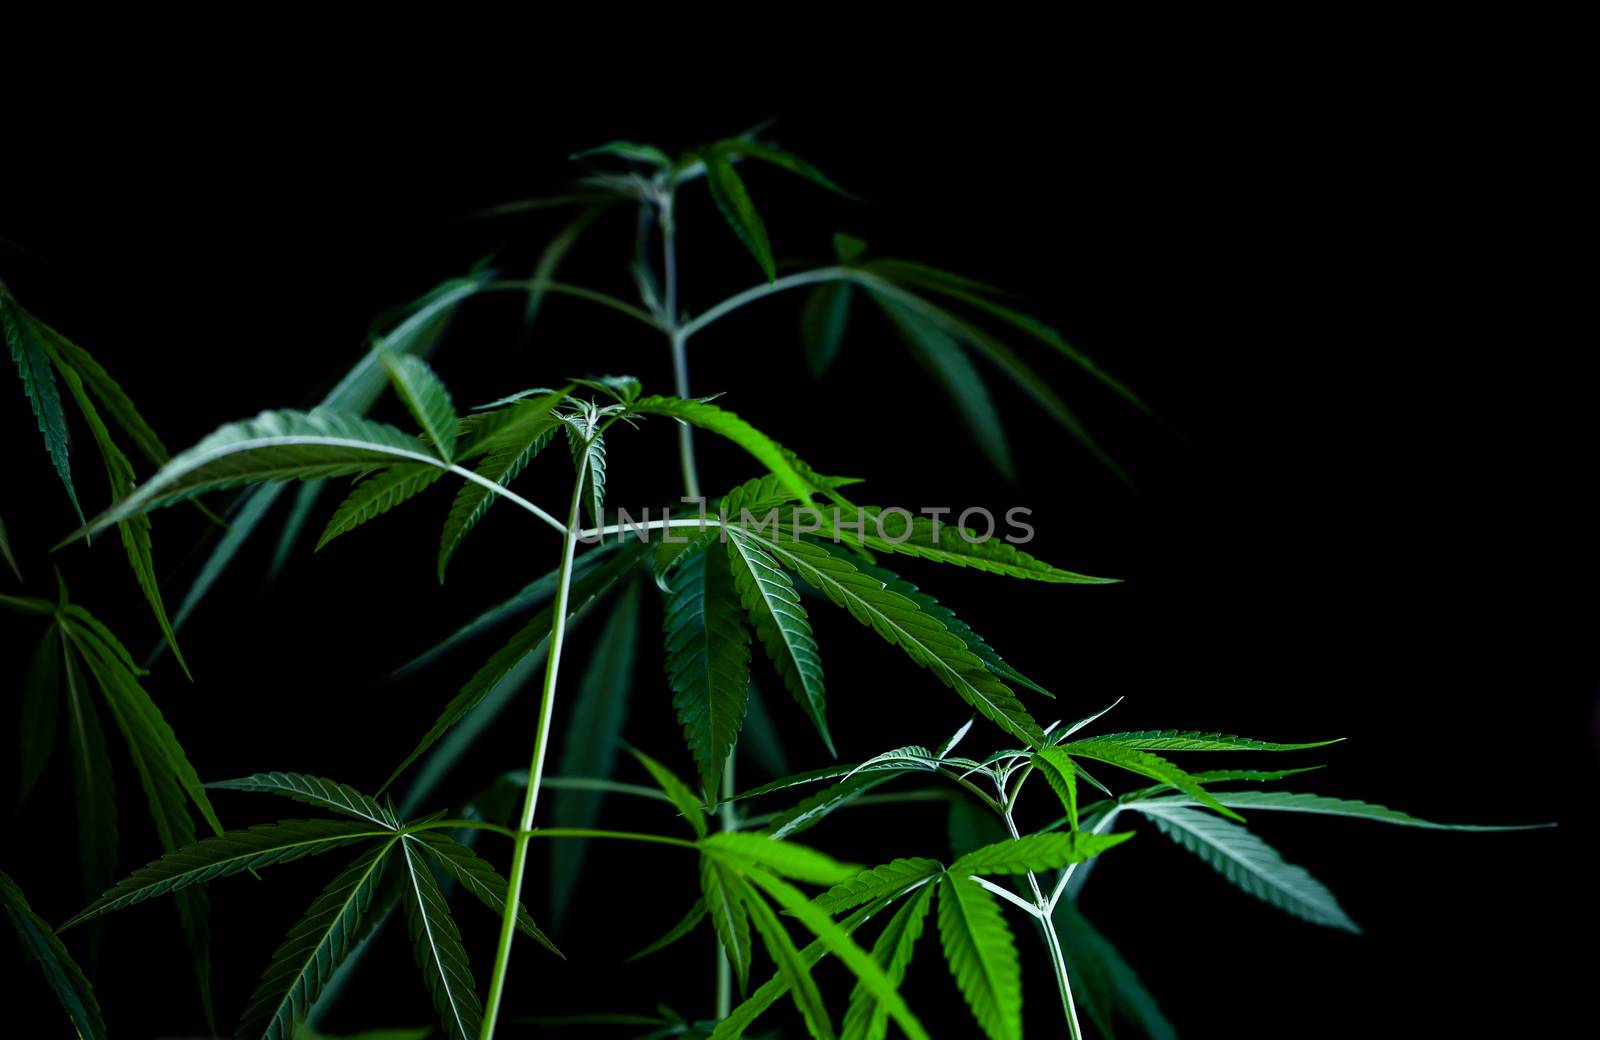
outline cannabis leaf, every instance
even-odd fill
[[[434,1007],[450,1040],[475,1040],[482,1023],[482,1007],[475,993],[466,954],[458,931],[436,881],[423,858],[419,840],[407,834],[401,841],[406,882],[405,891],[408,930],[413,944],[414,958],[432,994]]]
[[[0,326],[21,380],[52,462],[80,519],[83,515],[72,480],[68,450],[66,421],[59,394],[45,349],[29,317],[0,282]]]
[[[965,876],[947,872],[938,883],[938,920],[940,937],[949,968],[977,1022],[991,1040],[1021,1040],[1021,971],[1013,936],[992,894]]]
[[[1310,922],[1353,932],[1361,931],[1339,905],[1332,893],[1303,868],[1285,862],[1277,852],[1245,828],[1192,809],[1143,802],[1130,805],[1151,817],[1161,831],[1208,863],[1232,883],[1266,902]]]
[[[667,670],[680,725],[700,773],[707,802],[716,804],[720,779],[728,753],[735,744],[745,714],[749,661],[749,634],[742,620],[726,554],[718,552],[699,552],[673,572],[663,628]]]
[[[384,335],[373,334],[373,344],[320,401],[320,408],[361,417],[370,410],[389,382],[380,356],[383,349],[394,355],[426,355],[446,327],[459,304],[489,286],[496,272],[483,266],[465,276],[448,280],[401,309],[393,326]],[[189,588],[174,620],[174,627],[181,627],[274,505],[283,488],[280,483],[248,488],[236,501],[230,514],[227,533],[220,539]],[[320,485],[302,484],[295,512],[305,516],[320,489]],[[287,539],[280,539],[280,554],[287,548]]]
[[[829,482],[772,439],[735,414],[704,401],[662,396],[651,396],[638,399],[631,405],[631,412],[643,415],[662,415],[678,419],[726,438],[745,450],[778,477],[795,497],[805,499],[813,493],[831,489]]]
[[[38,963],[58,1001],[82,1040],[104,1040],[106,1031],[98,1003],[88,979],[54,932],[31,908],[22,892],[9,876],[0,871],[0,901],[28,958]]]
[[[373,799],[348,785],[331,780],[297,773],[273,772],[257,774],[234,780],[214,782],[206,785],[213,789],[280,794],[301,803],[328,809],[383,827],[394,829],[401,825],[393,814]]]
[[[1044,738],[1041,729],[1007,687],[995,679],[976,655],[938,620],[922,612],[914,601],[883,587],[882,583],[863,575],[855,566],[824,548],[806,541],[764,541],[762,545],[775,559],[890,642],[901,647],[916,663],[929,669],[942,682],[997,725],[1028,744],[1040,744]],[[731,532],[730,537],[742,537],[738,532]]]
[[[365,915],[369,912],[386,857],[398,837],[364,851],[347,869],[329,883],[274,953],[243,1014],[238,1032],[242,1036],[260,1036],[267,1040],[294,1040],[297,1028],[337,968],[350,952]]]
[[[444,470],[406,465],[401,465],[380,470],[366,477],[356,484],[335,511],[315,545],[315,550],[320,550],[333,539],[382,514],[427,489],[443,475]],[[465,487],[478,487],[471,483]]]
[[[451,461],[456,444],[458,422],[452,400],[447,390],[425,361],[413,355],[397,355],[380,347],[380,358],[394,385],[397,393],[441,458],[446,462]]]
[[[707,183],[713,199],[724,218],[740,240],[756,259],[769,283],[776,280],[776,267],[765,224],[756,210],[743,181],[726,152],[713,149],[702,153]]]
[[[897,911],[874,944],[871,955],[882,968],[887,979],[897,987],[902,984],[914,952],[915,945],[923,933],[925,922],[937,884],[922,884]],[[858,982],[853,989],[841,1032],[841,1040],[884,1040],[887,1034],[888,1014],[867,988]]]

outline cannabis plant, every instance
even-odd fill
[[[210,1015],[206,884],[329,853],[328,883],[270,956],[240,1019],[239,1036],[288,1039],[336,995],[342,971],[397,910],[442,1031],[453,1040],[485,1040],[506,1031],[511,981],[560,951],[524,906],[536,842],[557,845],[549,870],[560,913],[584,860],[626,843],[659,857],[694,857],[700,885],[678,896],[686,912],[665,936],[636,936],[641,958],[709,928],[721,954],[696,1011],[530,1018],[558,1032],[584,1023],[634,1025],[650,1036],[740,1037],[780,1002],[812,1038],[929,1037],[930,1028],[900,991],[927,930],[936,931],[943,962],[973,1019],[940,1035],[1022,1036],[1022,956],[1042,958],[1054,976],[1065,1035],[1130,1027],[1156,1037],[1175,1033],[1135,971],[1079,910],[1092,866],[1134,870],[1146,822],[1252,896],[1318,926],[1357,930],[1330,890],[1246,826],[1277,813],[1306,813],[1460,831],[1373,804],[1285,791],[1279,783],[1308,772],[1298,754],[1333,742],[1282,743],[1193,730],[1112,731],[1099,711],[1074,710],[1010,664],[953,611],[888,565],[963,567],[1088,598],[1106,581],[1037,559],[1017,539],[922,511],[861,503],[860,480],[824,474],[732,409],[758,415],[763,402],[694,396],[688,346],[728,313],[804,289],[799,315],[809,365],[821,377],[843,347],[855,309],[872,306],[949,396],[949,405],[999,474],[1015,476],[1005,432],[977,361],[1015,383],[1086,452],[1121,471],[1030,361],[1029,351],[1059,354],[1136,409],[1145,407],[1130,390],[990,285],[909,260],[874,256],[863,241],[839,234],[826,266],[782,267],[744,178],[751,166],[769,165],[851,198],[815,166],[748,133],[678,155],[619,140],[575,157],[588,171],[572,194],[502,208],[566,208],[573,214],[526,279],[506,279],[486,265],[445,283],[375,329],[369,347],[317,407],[233,421],[172,456],[107,372],[86,352],[0,291],[0,317],[53,466],[77,508],[59,375],[105,461],[111,502],[62,545],[117,530],[167,646],[291,482],[299,487],[274,560],[279,566],[326,489],[346,485],[315,546],[320,549],[395,509],[433,500],[444,517],[435,565],[440,582],[490,508],[521,510],[529,522],[526,585],[399,669],[409,675],[502,623],[520,623],[415,738],[393,746],[394,770],[376,787],[273,769],[203,784],[143,683],[146,671],[107,627],[69,597],[0,596],[42,640],[23,684],[23,795],[37,780],[64,712],[77,790],[83,880],[94,898],[59,931],[171,894],[193,947],[201,998]],[[665,343],[675,377],[669,394],[604,370],[609,358],[576,354],[549,363],[545,384],[462,410],[427,361],[456,310],[501,292],[524,296],[528,321],[556,294],[614,311]],[[972,718],[954,734],[931,732],[909,715],[902,745],[857,763],[836,763],[814,612],[838,608],[905,655],[903,684],[956,699]],[[681,193],[707,191],[764,280],[696,313],[680,300],[676,209]],[[809,829],[852,805],[947,799],[951,830],[877,866],[851,863],[797,840]],[[815,731],[816,768],[740,791],[734,750],[760,709],[751,689],[761,656]],[[150,515],[160,507],[235,490],[222,537],[169,623],[151,563]],[[620,742],[641,617],[652,598],[662,602],[662,664],[690,775]],[[511,694],[536,677],[538,711],[525,762],[465,803],[441,803],[434,788]],[[117,826],[101,711],[110,712],[140,778],[165,855],[112,884]],[[86,975],[10,880],[0,876],[7,913],[82,1037],[106,1033]],[[632,301],[554,277],[571,245],[618,207],[635,213]],[[660,436],[676,439],[684,497],[637,512],[608,478],[608,461]],[[303,806],[295,818],[224,830],[208,798],[217,790],[275,796]],[[615,831],[598,827],[601,794],[638,797],[660,808],[657,831]],[[499,942],[469,958],[450,897],[459,890],[500,919]],[[703,479],[694,448],[702,436],[726,439],[748,456],[747,472]],[[1268,767],[1196,769],[1171,760],[1216,753],[1266,754]],[[569,661],[569,627],[604,609],[591,659]],[[854,980],[848,994],[825,994],[812,969],[831,956]],[[405,406],[410,429],[367,418],[386,388]],[[137,485],[112,424],[152,469]],[[538,483],[520,478],[539,455],[563,457]],[[852,466],[869,477],[882,460],[866,449]],[[537,985],[527,985],[524,1011],[540,1012]]]

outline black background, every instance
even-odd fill
[[[1040,718],[1076,718],[1126,696],[1106,725],[1220,730],[1279,740],[1350,739],[1306,758],[1330,766],[1295,788],[1373,800],[1441,821],[1562,822],[1558,831],[1464,836],[1310,818],[1255,819],[1259,832],[1330,885],[1366,933],[1356,938],[1299,923],[1243,895],[1150,829],[1096,873],[1082,902],[1190,1036],[1546,1032],[1571,998],[1565,974],[1591,941],[1592,897],[1578,886],[1594,788],[1595,676],[1577,652],[1594,627],[1583,488],[1593,480],[1569,339],[1549,319],[1574,282],[1548,248],[1564,239],[1560,133],[1500,108],[1492,84],[1376,90],[1181,79],[1144,95],[1132,75],[1096,92],[1030,84],[984,94],[906,91],[868,103],[848,89],[787,105],[693,94],[653,115],[628,102],[429,101],[427,91],[352,90],[310,98],[230,87],[222,100],[190,84],[66,107],[8,173],[0,261],[15,296],[105,362],[173,449],[261,408],[311,405],[361,350],[370,319],[491,254],[507,274],[526,272],[554,217],[468,218],[477,207],[562,189],[571,151],[621,135],[682,148],[778,115],[772,136],[875,204],[858,208],[772,169],[747,173],[779,257],[825,261],[834,229],[866,237],[879,255],[912,257],[1002,285],[1143,394],[1169,427],[1145,419],[1039,348],[1027,350],[1135,478],[1121,486],[998,377],[993,382],[1020,464],[1015,488],[995,477],[887,327],[860,307],[838,366],[818,384],[804,370],[795,293],[747,309],[694,342],[693,380],[824,470],[868,477],[860,498],[885,504],[1031,506],[1041,557],[1124,585],[1052,587],[909,564],[903,568],[1061,699],[1032,705]],[[555,537],[508,509],[492,513],[437,586],[432,558],[448,496],[437,492],[312,556],[307,540],[274,586],[263,585],[271,537],[258,537],[182,636],[195,684],[164,659],[147,682],[206,779],[284,768],[375,786],[489,649],[481,645],[404,684],[379,685],[385,671],[556,561]],[[616,962],[675,920],[694,896],[693,870],[671,854],[599,848],[562,934],[566,965],[519,946],[509,1011],[645,1010],[661,999],[694,1016],[710,1013],[712,949],[705,934],[636,967]],[[518,336],[519,299],[471,301],[433,359],[461,407],[575,374],[627,371],[669,391],[667,349],[645,329],[579,302],[551,298],[531,340]],[[956,697],[840,614],[813,608],[829,673],[830,720],[847,761],[907,742],[936,744],[967,717]],[[115,1034],[196,1035],[201,1026],[171,910],[151,905],[110,918],[95,980]],[[214,886],[217,1003],[226,1028],[279,936],[333,869],[316,860]],[[20,393],[0,412],[9,465],[4,515],[33,595],[52,594],[44,549],[73,525]],[[58,752],[45,786],[11,821],[4,864],[54,922],[78,908],[66,758]],[[680,203],[684,305],[698,312],[759,275],[696,184]],[[942,810],[846,812],[807,837],[859,861],[944,851]],[[402,936],[391,928],[329,1028],[430,1021]],[[156,632],[114,541],[57,554],[74,594],[138,648]],[[678,494],[673,431],[654,422],[611,446],[611,502],[656,505]],[[688,773],[659,665],[653,605],[642,636],[627,738]],[[534,708],[523,698],[440,796],[461,797],[526,759]],[[626,296],[631,220],[618,215],[597,224],[562,274]],[[940,1037],[974,1034],[929,935],[911,972],[907,995]],[[192,510],[157,516],[156,558],[174,606],[203,556]],[[1060,1029],[1051,977],[1019,922],[1031,1035]],[[126,768],[121,871],[157,851]],[[795,770],[826,760],[796,708],[772,697]],[[747,458],[702,439],[702,474],[713,491],[752,475]],[[555,510],[567,495],[565,468],[547,458],[524,478],[523,492]],[[230,826],[295,815],[270,799],[222,795],[217,806]],[[481,981],[498,922],[466,905],[458,912]],[[104,503],[96,459],[76,427],[75,475],[87,509]],[[4,675],[20,676],[35,635],[7,620]],[[665,828],[671,821],[612,803],[606,822]],[[25,974],[22,1001],[52,1013],[38,977]],[[569,684],[597,627],[576,635]]]

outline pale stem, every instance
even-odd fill
[[[859,280],[859,273],[845,267],[829,267],[795,273],[741,292],[712,307],[703,314],[681,326],[679,333],[686,340],[701,330],[729,313],[773,294],[815,283],[830,281]]]
[[[1026,875],[1033,895],[1039,923],[1043,931],[1052,960],[1052,966],[1057,980],[1064,1011],[1072,1040],[1081,1040],[1082,1035],[1076,1012],[1074,1000],[1059,939],[1056,932],[1051,913],[1053,902],[1045,897],[1034,872],[1028,871]],[[1020,780],[1004,807],[1002,817],[1014,841],[1021,836],[1012,817],[1015,797],[1020,791]]]
[[[559,571],[535,744],[518,832],[515,838],[501,931],[480,1035],[483,1040],[491,1040],[505,986],[512,944],[515,933],[530,832],[535,813],[553,713],[555,694],[567,617],[572,568],[576,545],[584,480],[588,466],[588,452],[583,452],[580,456],[563,544],[563,553]]]

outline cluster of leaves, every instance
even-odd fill
[[[285,796],[336,815],[224,832],[185,753],[138,680],[145,673],[109,631],[62,592],[57,602],[0,595],[0,604],[48,624],[24,687],[23,796],[39,779],[61,710],[68,712],[87,886],[103,893],[63,928],[169,893],[177,898],[210,1018],[205,882],[324,852],[357,850],[275,951],[243,1016],[239,1034],[287,1040],[394,908],[403,905],[413,951],[446,1036],[467,1040],[491,1024],[513,928],[559,954],[519,902],[523,849],[533,836],[557,840],[551,879],[563,907],[590,840],[626,840],[686,850],[699,857],[699,896],[677,926],[638,954],[651,955],[708,924],[730,963],[745,1001],[714,1022],[671,1013],[562,1019],[646,1026],[653,1036],[698,1035],[733,1040],[787,993],[811,1037],[885,1038],[891,1021],[909,1038],[929,1035],[899,992],[931,913],[949,971],[985,1037],[1014,1040],[1022,1035],[1022,967],[1007,908],[1029,915],[1043,941],[1075,1032],[1074,992],[1105,1035],[1122,1019],[1157,1037],[1173,1030],[1133,970],[1074,906],[1094,861],[1132,834],[1110,830],[1118,819],[1143,818],[1251,895],[1314,924],[1356,930],[1329,889],[1244,827],[1243,811],[1312,813],[1441,828],[1384,807],[1262,787],[1306,769],[1187,771],[1163,756],[1191,752],[1291,752],[1331,743],[1280,744],[1215,733],[1152,731],[1081,735],[1103,712],[1067,726],[1039,723],[1024,698],[1050,697],[950,610],[880,562],[896,555],[1056,585],[1105,583],[955,527],[920,519],[888,526],[889,512],[845,497],[854,481],[824,475],[737,414],[687,392],[648,396],[633,377],[581,378],[515,393],[462,415],[425,358],[460,302],[495,288],[527,292],[529,319],[552,292],[597,302],[665,332],[679,361],[685,341],[723,314],[778,290],[809,287],[802,323],[812,368],[820,375],[838,354],[855,296],[864,292],[951,397],[974,438],[1002,473],[1013,469],[997,411],[972,360],[987,359],[1114,469],[1054,390],[988,327],[992,322],[1042,343],[1142,409],[1133,393],[990,286],[906,260],[869,258],[863,242],[836,236],[836,264],[780,277],[767,231],[738,168],[770,164],[847,195],[812,165],[747,133],[672,157],[656,147],[617,141],[577,157],[624,164],[584,180],[579,213],[546,249],[528,282],[500,283],[483,267],[403,308],[319,406],[230,423],[171,458],[117,386],[87,354],[24,311],[0,285],[0,321],[50,453],[76,509],[56,372],[68,386],[107,463],[113,502],[68,541],[116,527],[168,642],[292,480],[300,483],[273,560],[280,566],[331,480],[352,481],[317,542],[318,549],[454,476],[435,564],[439,580],[495,502],[506,500],[564,535],[563,563],[399,669],[410,673],[504,622],[525,618],[467,681],[376,793],[304,774],[264,773],[210,787]],[[824,668],[803,593],[841,608],[955,693],[976,715],[940,747],[904,746],[857,764],[827,766],[734,794],[726,764],[760,708],[752,680],[753,641],[832,755]],[[608,598],[612,601],[565,734],[552,828],[508,829],[504,782],[468,804],[455,819],[419,813],[433,784],[544,657],[559,653],[563,628]],[[605,522],[608,456],[618,424],[692,427],[731,440],[766,472],[730,488],[711,508],[660,520],[641,537]],[[698,783],[692,786],[643,752],[633,752],[660,790],[612,782],[646,588],[661,592],[665,675]],[[703,177],[725,219],[767,279],[690,320],[677,306],[671,246],[676,189]],[[792,840],[844,808],[932,794],[952,798],[949,856],[914,855],[862,870]],[[665,279],[658,279],[641,237],[633,268],[643,308],[552,279],[565,253],[596,217],[620,201],[634,201],[665,237]],[[149,513],[162,506],[237,487],[228,527],[169,625],[150,567]],[[92,677],[139,773],[165,855],[114,885],[116,815],[104,740],[85,677]],[[88,980],[10,879],[0,874],[0,901],[82,1036],[105,1032]],[[486,1014],[446,898],[458,884],[506,921]],[[597,831],[601,794],[642,792],[673,807],[690,838]],[[559,434],[573,463],[574,503],[565,525],[512,487]],[[839,959],[856,980],[842,1021],[828,1011],[811,970],[826,955]],[[1015,815],[1025,782],[1042,775],[1060,818],[1023,834]],[[516,843],[510,882],[469,846],[476,831],[502,832]],[[980,715],[1013,745],[977,760],[954,753]],[[101,417],[102,408],[157,470],[140,486]],[[415,421],[414,433],[365,416],[388,385]],[[744,803],[830,780],[797,803],[740,820]],[[1110,766],[1147,784],[1119,794],[1091,774]],[[775,975],[751,989],[758,937]],[[901,778],[953,786],[874,794]],[[886,918],[869,950],[854,937],[869,920]],[[508,778],[535,803],[537,771]],[[398,805],[389,790],[421,761]],[[216,832],[198,841],[193,810]]]

